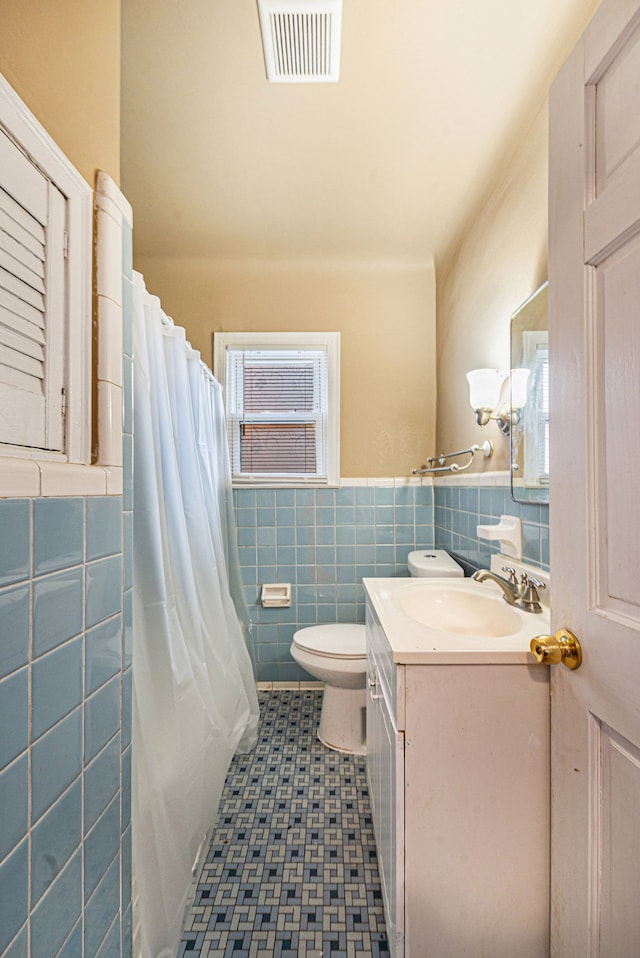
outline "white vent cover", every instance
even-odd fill
[[[258,0],[259,12],[267,77],[270,82],[337,82],[339,78],[342,0]]]

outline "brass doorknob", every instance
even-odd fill
[[[582,653],[580,644],[576,636],[568,630],[560,629],[553,635],[543,635],[533,638],[530,643],[531,652],[538,663],[550,665],[561,663],[571,670],[578,669],[582,661]]]

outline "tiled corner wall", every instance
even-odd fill
[[[82,475],[71,467],[70,490],[64,491],[64,469],[59,470],[60,491],[50,497],[0,499],[0,923],[0,954],[5,958],[128,958],[131,953],[130,837],[132,536],[131,487],[132,474],[130,385],[132,356],[130,299],[126,287],[131,275],[131,227],[122,211],[127,204],[109,180],[98,200],[98,218],[108,216],[109,254],[105,257],[98,228],[98,246],[104,272],[98,281],[100,348],[120,349],[120,357],[111,357],[111,366],[121,377],[122,325],[124,319],[124,379],[111,382],[102,362],[100,380],[103,385],[101,443],[104,437],[104,418],[124,406],[124,475],[118,464],[117,438],[111,433],[106,466],[84,467],[90,491],[98,480],[110,495],[76,494]],[[113,295],[99,287],[110,272]]]
[[[433,547],[433,486],[403,480],[346,481],[337,489],[238,489],[234,490],[240,559],[246,598],[252,622],[251,651],[258,681],[296,681],[310,678],[288,654],[293,634],[300,627],[333,622],[364,622],[363,577],[407,575],[406,558],[411,549]],[[262,607],[259,601],[260,586],[271,582],[292,583],[292,607],[280,609]]]
[[[495,474],[490,484],[473,484],[471,475],[465,482],[438,480],[434,487],[434,507],[435,545],[452,553],[463,565],[467,573],[489,567],[492,554],[499,552],[499,543],[478,538],[476,532],[477,524],[496,524],[501,515],[520,516],[522,523],[523,562],[549,570],[549,506],[535,502],[517,503],[512,500],[507,474]]]

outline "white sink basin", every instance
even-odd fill
[[[463,580],[458,584],[446,585],[440,581],[412,583],[395,591],[390,598],[397,608],[412,619],[431,628],[456,635],[499,638],[513,635],[521,630],[524,614],[534,621],[535,616],[521,611],[511,606],[504,600],[502,592],[468,580]],[[531,621],[532,635],[536,626]]]

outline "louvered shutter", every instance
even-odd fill
[[[0,132],[0,443],[62,452],[64,442],[62,396],[64,367],[64,315],[65,303],[64,270],[65,198],[4,133]]]
[[[227,353],[227,418],[233,475],[240,478],[327,479],[327,464],[328,364],[326,349],[300,349],[247,350],[228,348]]]

